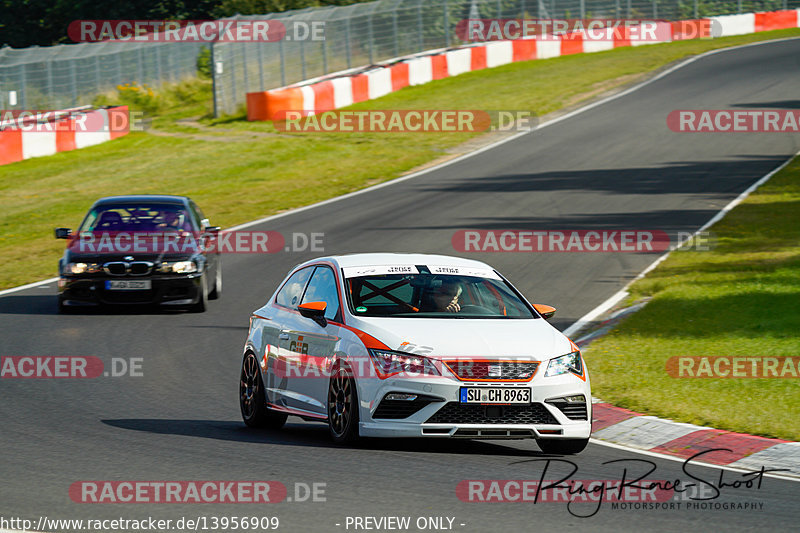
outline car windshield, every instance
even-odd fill
[[[188,213],[181,205],[169,204],[103,204],[92,209],[83,222],[79,230],[80,233],[95,232],[129,232],[134,233],[143,232],[147,233],[160,232],[196,232]]]
[[[528,319],[537,317],[509,285],[492,271],[493,276],[429,273],[425,267],[412,267],[417,273],[401,274],[357,275],[350,277],[345,274],[351,310],[356,316],[377,317],[473,318]]]

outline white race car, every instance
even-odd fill
[[[591,395],[587,369],[577,346],[546,321],[556,309],[529,303],[501,274],[482,262],[454,257],[416,254],[355,254],[311,260],[294,268],[266,304],[252,313],[241,372],[240,405],[247,426],[281,428],[289,415],[327,423],[333,440],[344,443],[363,437],[446,437],[480,439],[535,439],[543,452],[573,454],[585,449],[591,430]]]

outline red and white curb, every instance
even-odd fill
[[[685,459],[709,450],[719,450],[702,455],[697,462],[757,470],[762,467],[784,469],[783,475],[800,478],[800,443],[720,430],[658,418],[614,406],[595,399],[598,403],[593,403],[592,438],[629,447]]]

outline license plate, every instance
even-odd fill
[[[107,280],[104,287],[108,290],[151,290],[151,280]]]
[[[531,392],[530,388],[471,387],[462,387],[460,390],[460,403],[489,404],[529,404],[531,401]]]

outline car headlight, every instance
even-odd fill
[[[580,351],[576,351],[550,360],[544,377],[548,377],[560,375],[570,372],[579,376],[583,374],[582,361]]]
[[[88,273],[93,273],[98,272],[101,268],[100,264],[95,263],[69,262],[66,268],[67,273],[76,275]]]
[[[191,273],[198,272],[198,265],[193,261],[177,261],[173,262],[162,262],[157,270],[162,273]]]
[[[422,356],[388,350],[370,349],[369,353],[379,373],[386,375],[396,374],[404,372],[412,374],[437,375],[441,375],[431,359]]]

